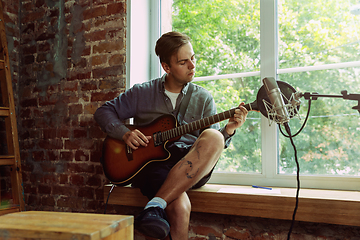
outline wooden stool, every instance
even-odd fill
[[[133,240],[134,231],[133,228],[133,216],[96,214],[84,213],[52,212],[38,211],[29,211],[27,212],[18,212],[0,216],[0,240],[38,239],[69,239],[73,240],[77,239],[86,240],[113,240],[117,239],[124,240]]]

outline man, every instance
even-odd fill
[[[135,228],[144,234],[154,238],[163,239],[169,234],[175,240],[188,239],[188,229],[191,209],[191,205],[186,191],[194,187],[199,187],[203,185],[209,180],[211,173],[223,150],[229,143],[237,128],[243,124],[248,114],[242,103],[224,128],[219,129],[219,124],[215,124],[208,128],[183,135],[179,140],[166,146],[172,156],[168,160],[148,164],[133,180],[133,186],[140,188],[142,192],[150,200],[143,211],[135,218]],[[203,88],[191,83],[195,74],[195,55],[189,37],[177,32],[170,32],[163,35],[157,41],[155,51],[159,57],[162,67],[166,73],[163,77],[141,84],[136,85],[113,100],[106,103],[95,112],[95,119],[106,133],[111,137],[122,140],[130,147],[135,150],[139,148],[146,148],[152,136],[146,136],[138,130],[131,131],[122,123],[125,119],[134,118],[135,125],[146,125],[165,114],[172,114],[180,119],[180,124],[187,123],[217,114],[214,101],[210,93]],[[177,116],[182,101],[188,90],[190,85],[194,85],[185,116]]]

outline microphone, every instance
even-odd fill
[[[265,105],[266,108],[268,108],[267,112],[268,112],[269,117],[273,117],[271,118],[276,122],[285,126],[285,128],[289,135],[291,135],[290,130],[288,123],[290,119],[289,115],[288,110],[285,105],[283,97],[279,87],[275,79],[271,77],[263,79],[263,83],[265,87],[266,92],[269,98],[272,105],[272,107],[267,106],[267,105],[266,101],[263,101]]]

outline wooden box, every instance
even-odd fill
[[[133,228],[133,216],[96,214],[84,213],[52,212],[37,211],[30,211],[26,212],[18,212],[0,216],[0,240],[41,239],[70,239],[74,240],[78,239],[85,240],[113,240],[117,239],[126,240],[133,240],[134,231]]]

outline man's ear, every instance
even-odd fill
[[[167,63],[163,62],[162,61],[161,65],[165,72],[168,74],[170,73],[170,67]]]

